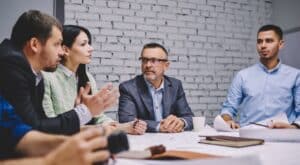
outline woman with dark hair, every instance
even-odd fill
[[[45,85],[45,91],[43,101],[43,106],[45,113],[47,117],[55,117],[62,113],[66,112],[70,109],[74,108],[76,98],[80,92],[80,87],[86,87],[88,83],[92,87],[88,94],[93,94],[97,92],[96,82],[91,74],[86,71],[86,64],[91,63],[91,55],[93,48],[91,45],[91,35],[89,31],[85,28],[80,26],[74,25],[64,25],[63,28],[63,39],[62,46],[64,53],[63,59],[55,72],[51,73],[47,72],[43,72],[44,81]],[[104,114],[92,119],[88,124],[100,124],[109,126],[110,128],[112,127],[123,130],[128,133],[135,134],[140,134],[143,133],[139,131],[139,127],[144,127],[145,123],[133,124],[135,122],[120,124],[116,122]]]

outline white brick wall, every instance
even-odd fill
[[[182,80],[188,100],[192,109],[196,115],[206,115],[208,123],[211,123],[214,116],[218,114],[226,95],[233,76],[237,71],[250,65],[256,61],[257,57],[255,48],[256,32],[259,27],[270,22],[272,0],[65,0],[65,24],[78,24],[86,27],[92,32],[93,38],[93,46],[95,50],[93,54],[93,61],[89,66],[89,70],[95,77],[99,87],[107,82],[112,81],[117,85],[121,82],[129,79],[140,73],[140,64],[138,60],[142,46],[149,42],[157,42],[166,46],[170,53],[171,64],[170,69],[167,74]],[[117,107],[114,107],[108,114],[112,117]]]

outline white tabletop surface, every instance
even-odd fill
[[[130,150],[143,150],[150,146],[162,144],[166,146],[167,150],[179,150],[192,151],[212,154],[216,155],[227,156],[235,158],[252,155],[258,157],[262,165],[300,165],[300,143],[278,142],[266,142],[262,145],[248,147],[242,148],[235,148],[204,144],[198,143],[199,139],[198,135],[225,135],[238,136],[238,132],[217,132],[213,129],[207,128],[202,131],[198,132],[187,131],[187,132],[169,134],[167,133],[147,133],[143,135],[129,135]]]

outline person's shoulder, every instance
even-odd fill
[[[260,64],[255,63],[257,64],[253,64],[236,72],[236,74],[234,75],[238,76],[249,75],[247,74],[252,73],[259,70],[259,66],[258,65]]]
[[[50,86],[52,86],[50,85],[54,82],[55,76],[56,78],[55,74],[56,70],[55,72],[50,72],[42,71],[41,73],[43,78],[44,84],[45,87]]]
[[[167,76],[165,74],[164,78],[167,82],[168,81],[172,83],[180,84],[181,82],[182,81],[178,79],[173,77]]]
[[[281,64],[281,67],[285,70],[286,70],[297,73],[298,75],[300,72],[300,70],[297,68],[293,67],[289,65],[283,64]]]
[[[136,83],[138,81],[144,77],[141,75],[139,75],[131,79],[124,81],[120,83],[120,86],[134,86]]]
[[[165,74],[164,78],[165,84],[169,86],[178,87],[182,86],[182,84],[181,80],[178,79],[173,77],[167,76]]]
[[[27,60],[21,51],[16,49],[9,40],[4,40],[0,45],[0,62],[2,63],[1,65],[7,64],[5,65],[10,66],[19,67],[21,68],[28,69],[29,64]]]

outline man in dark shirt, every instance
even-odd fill
[[[39,164],[78,164],[82,165],[105,160],[109,158],[109,152],[105,150],[97,151],[93,151],[96,149],[105,147],[107,143],[105,137],[101,137],[104,132],[99,129],[92,129],[82,132],[71,137],[56,135],[51,135],[32,130],[31,127],[23,123],[21,119],[15,114],[13,108],[4,98],[0,96],[0,164],[19,164],[23,165],[36,163]],[[16,156],[16,153],[30,157],[35,155],[35,158],[26,158],[15,160],[11,160],[1,161],[1,159],[7,159]]]
[[[45,132],[60,134],[73,134],[79,131],[81,126],[86,124],[95,116],[99,115],[108,107],[115,103],[118,97],[117,90],[103,89],[94,95],[90,95],[86,92],[80,93],[78,105],[71,110],[53,118],[47,118],[42,107],[42,102],[44,90],[43,80],[41,74],[41,70],[50,71],[54,71],[59,63],[63,53],[61,45],[62,41],[61,24],[53,17],[35,10],[31,10],[22,14],[17,21],[12,30],[11,39],[5,39],[0,45],[0,93],[14,108],[16,113],[23,121],[34,129]],[[88,87],[84,91],[90,91]]]

